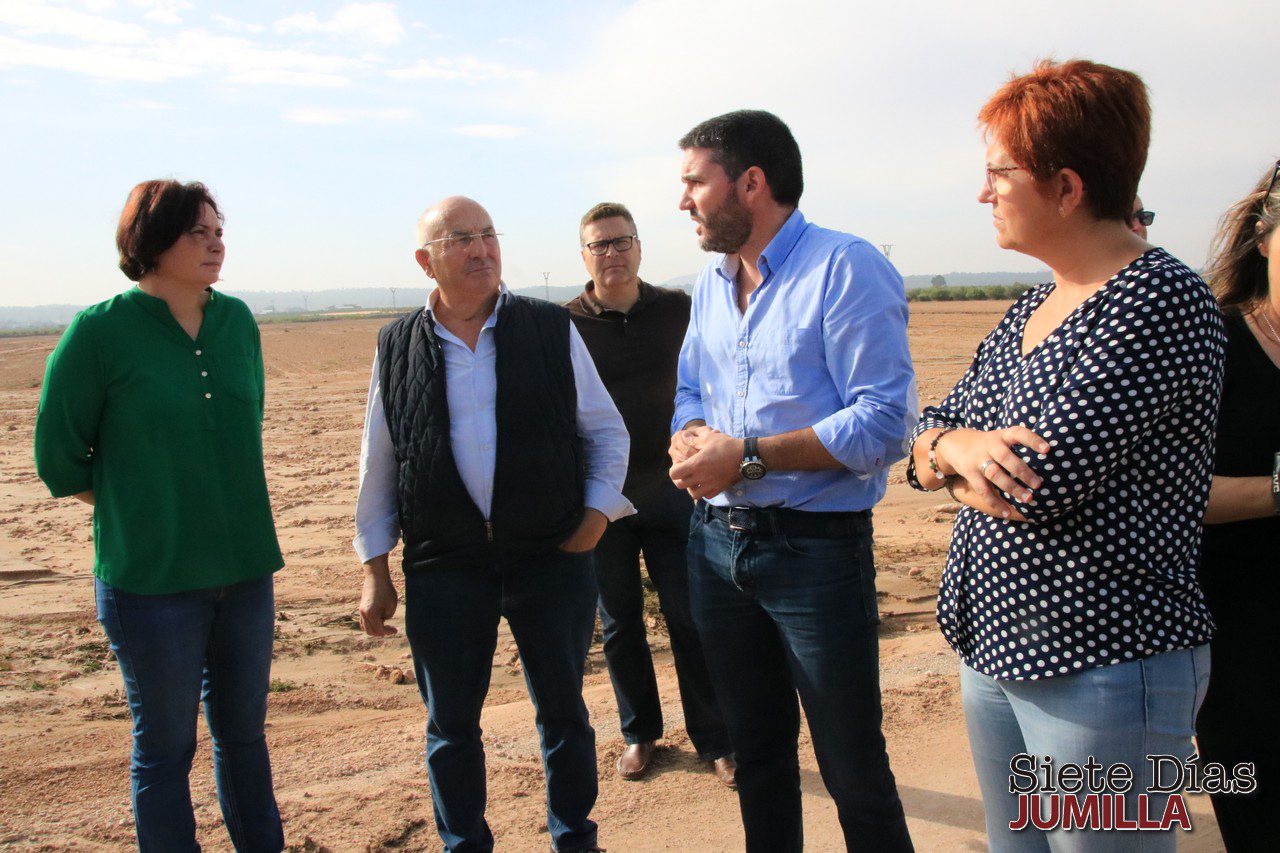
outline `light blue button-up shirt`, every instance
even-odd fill
[[[812,225],[796,209],[762,253],[759,260],[763,281],[751,294],[745,314],[738,311],[734,284],[740,258],[724,255],[708,264],[695,284],[691,319],[680,356],[673,432],[696,418],[733,437],[770,436],[812,426],[820,442],[845,468],[820,471],[771,471],[760,481],[740,481],[709,502],[721,506],[780,506],[812,511],[856,511],[870,508],[884,496],[888,466],[908,453],[908,439],[919,415],[915,382],[906,336],[908,315],[902,277],[875,247],[858,237]]]
[[[496,399],[497,393],[495,328],[499,310],[509,295],[504,283],[495,309],[482,328],[474,351],[440,323],[434,328],[442,344],[446,375],[446,396],[450,418],[450,440],[456,466],[466,490],[486,519],[490,517],[496,461]],[[636,512],[621,492],[626,473],[630,441],[620,414],[600,379],[592,358],[574,325],[570,324],[570,353],[577,394],[577,425],[584,444],[584,506],[598,510],[611,521]],[[360,459],[360,485],[355,516],[357,534],[353,543],[362,562],[390,551],[400,538],[396,493],[397,470],[394,449],[381,397],[379,361],[375,352]],[[428,299],[427,310],[431,312],[436,292]]]

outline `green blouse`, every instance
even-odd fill
[[[35,431],[36,471],[56,498],[94,491],[95,575],[109,585],[134,593],[157,594],[227,585],[259,577],[283,567],[264,475],[262,436],[264,376],[259,330],[245,303],[211,290],[200,331],[194,341],[181,327],[162,300],[134,288],[77,314],[48,360]]]

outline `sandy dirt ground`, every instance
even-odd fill
[[[266,466],[286,567],[277,577],[277,639],[268,733],[289,850],[438,850],[423,760],[425,718],[402,637],[370,640],[358,632],[353,618],[361,572],[350,545],[361,425],[376,332],[383,319],[263,326],[268,395],[265,432]],[[71,500],[52,500],[33,472],[32,434],[44,363],[55,337],[0,339],[0,819],[0,846],[22,849],[126,849],[133,843],[128,778],[130,720],[118,672],[92,608],[90,510]],[[985,850],[982,806],[970,761],[958,691],[957,660],[933,623],[935,596],[954,508],[907,487],[901,464],[891,471],[888,496],[875,513],[885,730],[913,836],[920,851]],[[615,704],[598,642],[591,651],[584,694],[597,732],[601,789],[595,813],[603,845],[614,851],[680,850],[729,851],[743,848],[737,801],[697,760],[685,734],[667,639],[657,623],[652,631],[668,729],[650,778],[624,783],[611,770],[622,744]],[[488,757],[489,819],[502,851],[548,850],[538,745],[515,647],[503,626],[483,723]],[[924,403],[938,400],[966,367],[978,342],[1004,312],[1002,302],[915,304],[910,338]],[[801,738],[806,838],[810,850],[843,849],[834,807],[823,788],[806,735]],[[191,780],[201,844],[208,850],[229,850],[214,792],[208,739],[203,730]],[[1207,797],[1191,797],[1195,830],[1179,839],[1182,851],[1213,851],[1221,847]]]

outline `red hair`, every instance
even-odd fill
[[[994,137],[1017,163],[1043,182],[1066,167],[1078,173],[1085,187],[1085,204],[1098,218],[1128,220],[1146,160],[1150,137],[1150,110],[1147,87],[1135,73],[1080,59],[1059,63],[1048,59],[1037,62],[1030,73],[1012,77],[981,109],[977,119],[988,137]]]

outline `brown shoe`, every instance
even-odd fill
[[[617,761],[616,768],[618,774],[621,778],[631,781],[635,781],[643,778],[649,773],[654,747],[654,742],[650,741],[627,745]]]
[[[731,789],[736,789],[736,762],[732,756],[725,756],[715,759],[711,764],[711,768],[713,773],[720,782]]]

